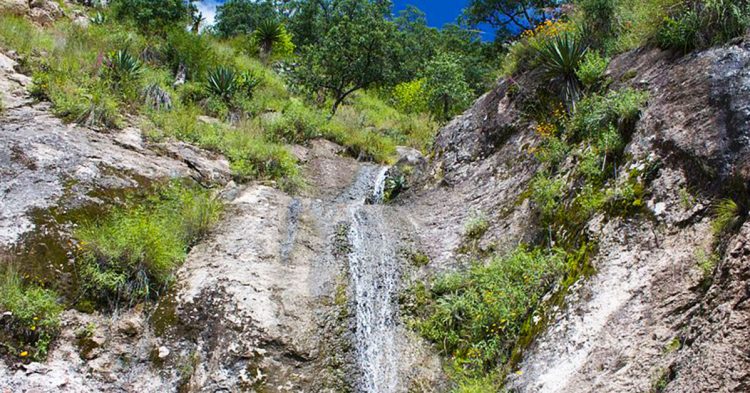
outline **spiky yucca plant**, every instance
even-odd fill
[[[576,103],[581,97],[581,85],[576,72],[588,49],[577,36],[571,33],[562,33],[552,38],[543,45],[539,51],[539,56],[540,66],[547,76],[553,80],[560,92],[562,98],[570,108],[574,108]]]
[[[257,27],[253,34],[254,39],[258,42],[261,60],[265,63],[268,61],[275,46],[283,42],[285,32],[283,26],[280,22],[270,19],[268,19],[261,22]]]
[[[138,78],[142,72],[142,64],[137,58],[131,55],[127,51],[119,50],[108,56],[105,63],[107,75],[111,81],[117,84]]]
[[[227,102],[231,100],[239,89],[239,80],[237,72],[235,70],[228,68],[219,66],[209,71],[207,81],[207,90],[212,94]]]

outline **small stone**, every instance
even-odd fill
[[[158,350],[158,358],[160,359],[164,359],[169,356],[170,352],[170,351],[167,347],[163,346],[160,346]]]
[[[141,322],[139,318],[135,316],[130,316],[120,321],[117,328],[119,332],[128,336],[132,337],[137,335],[141,332],[142,328]]]

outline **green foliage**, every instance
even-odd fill
[[[385,3],[360,0],[343,0],[332,3],[328,21],[319,42],[315,45],[309,45],[301,48],[301,65],[295,69],[295,80],[311,92],[326,91],[332,95],[334,100],[330,113],[335,114],[342,102],[355,91],[378,85],[388,85],[396,81],[398,74],[398,66],[404,55],[399,49],[397,32],[394,25],[385,18],[389,5]]]
[[[715,234],[719,235],[729,230],[731,230],[736,226],[739,221],[740,213],[739,205],[731,199],[724,199],[717,202],[714,208],[715,214],[715,219],[712,225],[713,230]]]
[[[616,126],[632,124],[638,119],[641,108],[647,103],[649,93],[629,88],[610,92],[604,96],[595,94],[581,100],[567,126],[573,140],[590,139],[598,139],[600,135],[609,131],[612,126]]]
[[[53,36],[41,29],[22,17],[7,15],[0,15],[0,47],[9,50],[14,50],[23,56],[27,56],[34,51],[50,51],[54,45]]]
[[[194,9],[189,6],[189,2],[184,0],[112,0],[109,5],[112,10],[114,17],[120,20],[128,20],[133,22],[138,28],[147,33],[151,33],[155,32],[162,33],[173,28],[186,26],[191,19]]]
[[[107,22],[108,18],[107,17],[104,13],[97,11],[94,15],[89,18],[89,22],[93,25],[103,25]]]
[[[74,233],[81,249],[77,262],[84,289],[90,297],[97,298],[112,307],[122,304],[131,304],[157,296],[171,282],[173,270],[183,261],[190,245],[207,233],[211,225],[218,219],[222,205],[210,192],[173,183],[142,203],[131,204],[114,210],[98,221],[83,223]]]
[[[221,66],[209,71],[207,77],[206,88],[208,92],[221,99],[226,103],[232,100],[239,88],[239,84],[237,72],[232,69]]]
[[[32,285],[24,283],[13,266],[5,265],[0,273],[0,312],[7,312],[11,314],[0,329],[0,344],[10,350],[12,355],[40,361],[45,358],[51,342],[58,333],[60,321],[60,315],[63,310],[62,306],[57,302],[58,297],[55,292]]]
[[[136,82],[141,76],[143,71],[141,62],[135,57],[123,50],[118,50],[107,57],[104,63],[104,72],[105,76],[112,84],[114,89],[121,90],[126,88]]]
[[[287,143],[302,143],[321,135],[321,129],[327,119],[318,112],[313,110],[296,100],[292,100],[278,119],[271,121],[267,128],[269,137],[275,141]]]
[[[221,37],[228,37],[238,35],[245,35],[253,33],[264,21],[272,20],[276,20],[279,16],[273,4],[269,1],[237,0],[230,0],[217,7],[216,22],[214,29]]]
[[[184,29],[173,29],[168,32],[166,39],[165,46],[166,63],[173,72],[185,71],[188,80],[196,81],[205,76],[206,72],[210,69],[218,66],[217,54],[214,47],[209,39],[204,35],[197,35],[189,32]]]
[[[461,69],[461,65],[456,56],[446,53],[441,53],[428,63],[424,72],[425,78],[424,90],[425,90],[430,109],[434,115],[443,120],[448,120],[454,115],[464,110],[469,104],[472,98],[471,90],[468,84],[465,80]]]
[[[703,250],[698,250],[695,254],[696,263],[701,272],[704,279],[710,278],[714,271],[720,260],[720,256],[717,252],[707,253]]]
[[[271,19],[260,22],[253,33],[253,38],[258,45],[261,59],[266,62],[274,55],[277,57],[282,57],[290,55],[294,50],[294,45],[284,25]]]
[[[455,369],[470,376],[486,371],[507,360],[511,349],[521,332],[522,326],[546,292],[550,290],[565,269],[565,253],[557,249],[547,252],[536,249],[532,250],[521,247],[508,255],[494,258],[487,264],[476,264],[466,272],[446,274],[435,279],[431,284],[429,292],[417,301],[417,315],[410,323],[423,336],[436,344],[442,353],[452,356]]]
[[[664,21],[656,37],[658,45],[663,48],[674,49],[684,53],[688,53],[694,49],[696,45],[696,37],[700,28],[700,21],[696,12],[691,10],[684,13],[677,19],[670,17],[665,17]]]
[[[673,49],[686,53],[694,49],[717,45],[744,34],[750,26],[750,2],[743,0],[736,1],[732,0],[705,0],[686,3],[677,15],[665,17],[662,25],[657,34],[657,42],[661,47]]]
[[[428,101],[426,91],[425,92],[426,79],[421,78],[410,81],[400,83],[393,88],[392,97],[395,108],[404,113],[422,113],[428,111]]]
[[[539,172],[533,179],[530,187],[531,191],[531,199],[539,209],[544,220],[549,221],[556,214],[560,202],[564,195],[565,187],[565,183],[564,179],[554,177],[544,172]]]
[[[587,49],[582,42],[576,35],[568,33],[564,33],[556,36],[544,43],[539,51],[539,58],[540,66],[548,78],[551,78],[561,97],[570,107],[574,107],[576,102],[581,98],[581,88],[577,73],[579,66],[583,60]]]
[[[588,90],[593,89],[601,80],[609,64],[609,59],[602,56],[596,51],[589,50],[584,56],[576,71],[576,75],[584,87]]]

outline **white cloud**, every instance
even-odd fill
[[[205,19],[204,26],[208,26],[213,25],[215,21],[216,11],[217,6],[221,4],[223,1],[215,0],[203,0],[196,3],[197,8],[201,13]]]

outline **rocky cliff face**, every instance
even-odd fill
[[[616,88],[631,86],[650,91],[650,100],[625,151],[630,161],[621,167],[620,177],[645,162],[659,162],[658,171],[648,190],[650,213],[628,218],[593,217],[585,229],[598,243],[598,253],[593,259],[595,274],[575,284],[543,333],[528,347],[516,372],[509,377],[507,388],[521,392],[660,392],[746,392],[750,383],[750,360],[747,341],[750,304],[744,246],[747,241],[747,227],[732,235],[708,285],[697,267],[699,256],[712,251],[713,204],[720,198],[747,199],[747,147],[750,131],[749,68],[750,43],[738,43],[681,58],[656,50],[640,50],[615,58],[608,72]],[[480,243],[505,248],[530,239],[539,231],[523,193],[538,167],[527,151],[538,143],[530,124],[524,122],[513,99],[509,98],[507,82],[503,82],[440,132],[427,186],[403,202],[421,208],[418,229],[438,263],[432,269],[450,269],[459,256],[455,253],[461,234],[455,223],[465,221],[469,210],[485,211],[493,224]],[[517,83],[535,87],[528,75]],[[683,192],[689,190],[696,195],[686,201]]]
[[[178,273],[174,290],[153,307],[139,307],[113,315],[65,311],[62,332],[45,363],[0,364],[0,388],[16,391],[345,391],[390,392],[449,390],[436,351],[404,326],[399,314],[398,295],[414,278],[465,267],[464,225],[476,211],[486,215],[491,226],[476,245],[480,251],[504,252],[539,237],[537,213],[526,192],[539,166],[531,151],[540,143],[533,124],[524,118],[506,80],[440,131],[429,164],[405,150],[403,160],[416,168],[411,189],[388,206],[365,204],[378,189],[384,169],[340,156],[340,148],[322,140],[294,150],[304,164],[308,186],[296,196],[258,183],[239,187],[230,182],[226,161],[184,144],[148,145],[134,127],[107,134],[64,124],[49,115],[47,106],[31,102],[24,91],[29,78],[15,72],[12,60],[0,54],[0,91],[6,110],[0,116],[0,197],[0,243],[5,252],[28,253],[28,236],[47,230],[36,218],[39,211],[100,204],[97,191],[136,187],[167,177],[189,177],[221,189],[228,204],[226,218],[190,255]],[[707,280],[698,267],[698,254],[713,251],[712,204],[727,196],[745,204],[750,171],[750,43],[744,41],[680,58],[655,50],[640,50],[615,58],[608,72],[616,87],[633,86],[648,90],[651,96],[625,152],[629,161],[620,167],[621,175],[646,162],[659,164],[648,191],[648,213],[627,217],[594,216],[584,228],[598,243],[593,275],[576,283],[552,314],[547,328],[529,345],[506,387],[519,392],[707,392],[744,392],[750,390],[750,225],[744,224],[720,243],[721,258]],[[431,263],[419,267],[408,260],[414,252],[425,253]],[[514,82],[535,86],[535,75],[527,75]],[[76,332],[88,326],[96,327],[83,341]]]

